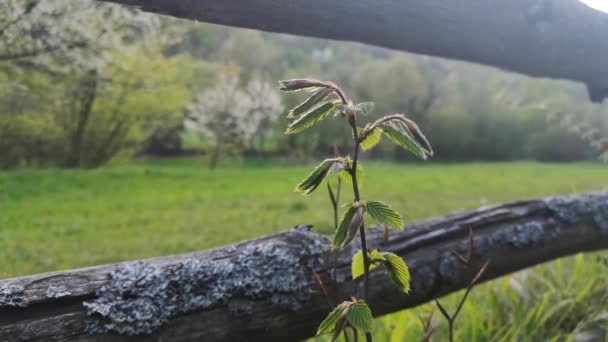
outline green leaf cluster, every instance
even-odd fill
[[[407,150],[418,157],[424,160],[433,155],[433,151],[431,146],[426,137],[415,123],[401,115],[392,115],[380,119],[374,124],[370,125],[360,133],[360,140],[361,148],[365,151],[369,150],[376,146],[381,140],[382,135],[384,135],[396,144]]]
[[[300,132],[307,128],[312,126],[318,122],[324,119],[328,116],[334,111],[335,107],[335,102],[324,102],[324,103],[301,115],[294,121],[289,124],[285,132],[287,134],[292,134]]]
[[[318,186],[327,176],[332,169],[335,164],[339,162],[339,159],[326,159],[320,164],[303,180],[297,184],[295,191],[299,192],[303,192],[308,194],[314,191]]]
[[[388,225],[396,229],[402,229],[403,225],[402,218],[397,212],[384,202],[378,201],[368,201],[366,202],[358,202],[350,205],[344,215],[335,233],[333,245],[335,249],[340,249],[346,247],[353,239],[356,235],[359,228],[363,223],[363,215],[367,212],[372,218],[380,223]]]
[[[347,327],[348,327],[365,332],[371,332],[374,327],[374,323],[373,316],[369,307],[363,300],[354,299],[353,301],[346,301],[337,306],[324,320],[319,326],[316,336],[324,334],[333,333],[331,341],[333,341],[338,338],[341,332]]]
[[[296,118],[300,115],[307,112],[333,92],[333,89],[329,88],[321,88],[312,96],[307,99],[289,112],[287,118],[291,119]]]
[[[364,129],[357,128],[357,114],[365,115],[374,110],[374,103],[366,102],[353,105],[335,84],[311,79],[295,79],[281,82],[281,89],[287,91],[305,90],[315,93],[288,113],[288,118],[293,120],[288,126],[286,134],[298,133],[324,119],[332,113],[347,118],[352,129],[355,142],[355,156],[360,148],[365,151],[371,149],[380,142],[383,134],[395,143],[423,159],[433,154],[430,144],[416,124],[401,114],[389,115],[367,124]],[[375,220],[382,224],[398,229],[402,229],[403,221],[400,215],[386,203],[379,201],[361,201],[359,197],[358,181],[363,170],[356,159],[338,157],[325,160],[305,179],[297,185],[296,190],[307,193],[313,192],[332,170],[337,173],[341,181],[347,184],[354,184],[355,202],[348,205],[341,220],[337,225],[333,242],[333,249],[345,248],[361,231],[364,246],[364,216],[366,212]],[[381,253],[376,250],[370,251],[360,250],[353,257],[351,266],[352,278],[356,279],[383,264],[388,271],[392,280],[402,292],[408,293],[410,289],[410,277],[409,270],[403,259],[393,253]],[[354,299],[352,302],[344,302],[331,312],[318,328],[317,334],[333,333],[332,341],[336,339],[346,327],[369,332],[373,329],[373,319],[371,311],[365,302]],[[337,200],[330,186],[328,187],[334,210],[334,214],[337,221]],[[341,100],[326,100],[334,92]]]
[[[369,272],[382,264],[386,267],[393,282],[402,292],[409,293],[410,289],[410,276],[409,269],[403,259],[394,253],[386,252],[381,253],[377,250],[375,250],[368,252],[368,256],[370,263]],[[351,265],[351,271],[353,280],[358,278],[364,275],[364,267],[363,252],[359,250],[353,257]]]
[[[308,128],[321,121],[331,114],[335,112],[337,105],[341,102],[332,99],[326,100],[327,97],[334,93],[339,93],[340,91],[335,84],[331,82],[312,79],[294,79],[288,80],[280,81],[280,89],[284,91],[297,91],[302,90],[314,92],[314,94],[298,105],[289,112],[287,118],[294,119],[288,126],[285,132],[287,134],[293,134],[298,133]]]
[[[336,172],[342,181],[347,184],[352,184],[352,177],[351,173],[353,168],[353,160],[349,157],[344,158],[340,157],[336,158],[326,159],[313,170],[306,178],[296,185],[295,192],[302,192],[308,194],[314,191],[325,178],[332,172]],[[356,174],[359,181],[362,177],[363,169],[359,162],[356,168]]]

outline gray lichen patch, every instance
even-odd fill
[[[498,230],[488,236],[474,237],[475,255],[483,257],[490,251],[495,248],[503,246],[511,246],[517,248],[526,248],[538,246],[548,242],[553,239],[559,237],[560,229],[558,225],[553,223],[541,223],[537,221],[531,221],[525,223],[517,224]]]
[[[566,197],[557,197],[546,200],[545,202],[549,210],[561,221],[571,224],[575,224],[583,220],[590,218],[601,235],[608,236],[608,193],[593,193]]]
[[[68,296],[71,294],[64,285],[55,286],[57,285],[52,285],[47,288],[45,295],[49,298],[59,298],[63,297]]]
[[[1,286],[0,287],[0,307],[5,306],[27,307],[28,302],[24,292],[24,287],[10,284],[6,284]]]
[[[97,299],[83,303],[90,318],[86,329],[91,333],[117,332],[128,335],[149,334],[176,315],[226,305],[233,314],[241,316],[251,314],[257,302],[262,301],[285,309],[298,310],[313,294],[313,284],[309,275],[302,267],[318,268],[319,256],[327,250],[327,244],[315,234],[295,232],[285,235],[285,241],[245,246],[238,254],[231,258],[212,261],[188,260],[176,265],[161,267],[142,262],[123,264],[112,273],[111,283],[98,290]]]
[[[556,231],[557,227],[549,226],[550,225],[545,226],[538,222],[533,221],[515,225],[508,229],[502,230],[491,236],[493,244],[497,244],[502,242],[506,242],[516,248],[531,247],[538,246],[545,241],[557,236]]]
[[[459,282],[463,275],[462,276],[463,263],[456,257],[451,253],[443,253],[440,257],[438,265],[438,271],[442,281],[446,282],[451,284]]]

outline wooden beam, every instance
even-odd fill
[[[206,0],[103,0],[115,3],[137,7],[143,10],[183,18],[218,24],[300,35],[358,42],[411,52],[479,63],[533,76],[566,79],[584,82],[588,87],[590,99],[598,103],[608,96],[608,38],[608,15],[590,8],[577,0],[346,0],[337,1],[317,0],[232,0],[228,1]]]
[[[300,228],[287,232],[204,252],[36,275],[0,281],[0,341],[239,341],[248,340],[273,341],[296,340],[312,336],[317,325],[336,303],[361,290],[361,285],[350,278],[350,260],[358,246],[332,254],[328,238]],[[484,281],[549,260],[579,252],[608,248],[608,193],[591,193],[577,195],[524,201],[471,211],[451,214],[411,224],[402,232],[392,232],[386,242],[380,230],[370,229],[370,246],[399,254],[409,265],[412,277],[412,292],[408,295],[401,294],[392,284],[385,270],[373,270],[370,303],[376,316],[415,306],[466,287],[484,261],[490,262]],[[472,227],[475,250],[468,266],[460,262],[453,252],[465,255],[469,245],[469,231]],[[324,287],[315,286],[317,274]]]

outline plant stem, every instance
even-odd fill
[[[454,328],[453,330],[454,324],[453,326],[454,321],[453,320],[449,320],[449,342],[453,342],[453,334]]]
[[[353,132],[354,143],[353,164],[350,173],[351,173],[355,202],[360,201],[360,196],[356,172],[360,147],[359,135],[357,130],[356,117],[352,114],[348,119]],[[364,289],[363,300],[367,302],[369,291],[369,267],[370,261],[367,252],[368,252],[366,240],[364,223],[362,223],[360,227],[360,235],[364,266]],[[371,342],[372,340],[371,333],[367,332],[366,335],[366,341]]]

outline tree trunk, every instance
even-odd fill
[[[302,339],[313,335],[316,327],[335,303],[355,292],[357,285],[350,279],[350,259],[359,246],[353,246],[332,255],[328,238],[302,228],[209,251],[30,276],[0,281],[0,341],[245,341],[281,341]],[[482,280],[489,280],[549,260],[579,252],[608,248],[608,193],[592,193],[573,196],[556,197],[511,203],[469,212],[455,213],[410,224],[403,232],[392,232],[386,242],[380,229],[369,229],[370,247],[397,253],[408,263],[412,277],[412,292],[405,296],[393,286],[385,270],[377,269],[371,273],[370,303],[375,314],[380,315],[415,306],[466,287],[482,263],[489,261],[490,265]],[[466,254],[469,228],[474,232],[474,251],[469,267],[459,262],[452,251]],[[321,288],[315,285],[316,274],[322,279],[328,297],[323,296]]]
[[[577,0],[486,0],[482,1],[460,0],[346,0],[338,1],[316,0],[233,0],[229,1],[201,0],[103,0],[138,7],[143,10],[211,23],[316,37],[361,42],[416,53],[462,60],[484,64],[533,76],[567,79],[584,82],[588,87],[591,100],[601,102],[608,94],[608,64],[605,57],[608,53],[608,15],[590,8]]]
[[[81,166],[82,156],[82,149],[87,126],[91,115],[93,105],[97,95],[98,79],[98,75],[97,70],[91,70],[85,74],[80,82],[78,91],[81,95],[76,97],[75,101],[79,101],[78,106],[76,106],[76,126],[70,137],[70,149],[65,167],[77,167]]]
[[[213,170],[214,169],[216,169],[218,164],[221,152],[222,144],[220,140],[218,140],[215,145],[211,156],[209,162],[209,168]]]

